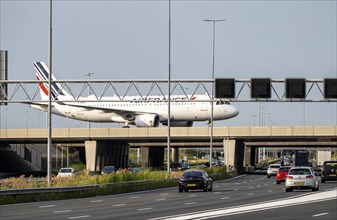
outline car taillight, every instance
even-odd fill
[[[307,179],[312,179],[314,177],[311,175],[306,176]]]
[[[293,176],[287,176],[287,179],[293,179]]]

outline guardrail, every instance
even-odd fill
[[[109,195],[132,192],[155,189],[171,187],[176,187],[178,183],[178,178],[174,178],[172,179],[145,180],[118,182],[80,186],[54,187],[34,188],[16,189],[0,190],[0,205],[27,202],[45,201],[50,200],[71,199],[88,197]],[[237,174],[234,172],[225,172],[221,173],[210,174],[214,182],[215,181],[231,178]]]
[[[22,195],[29,194],[42,193],[61,192],[70,192],[86,190],[90,190],[95,188],[99,186],[97,183],[96,185],[82,186],[77,186],[63,187],[59,187],[39,188],[34,188],[6,190],[0,190],[0,194],[1,196],[16,195]]]
[[[138,181],[117,182],[111,183],[101,184],[97,184],[82,186],[78,186],[56,187],[52,187],[36,188],[14,189],[4,190],[0,190],[0,196],[12,196],[21,195],[36,194],[46,193],[67,192],[74,192],[91,190],[96,189],[103,186],[106,187],[110,187],[114,185],[121,185],[125,186],[130,185],[137,185],[154,182],[156,180],[140,180]],[[220,175],[221,174],[213,174],[211,176],[215,182],[217,180]],[[174,179],[169,179],[172,180],[178,180],[178,178],[172,178]]]
[[[121,182],[107,183],[102,185],[98,184],[89,185],[83,186],[76,186],[58,187],[38,188],[15,189],[5,190],[0,190],[0,194],[1,196],[20,195],[34,194],[41,193],[45,193],[66,192],[73,192],[90,190],[99,188],[100,186],[104,186],[109,187],[115,185],[120,185],[120,184],[124,185],[142,184],[150,182],[154,180],[142,180],[140,181],[135,181]]]

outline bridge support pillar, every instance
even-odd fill
[[[244,155],[244,164],[245,166],[249,166],[251,162],[251,155],[250,157],[251,153],[251,147],[249,146],[245,146]]]
[[[251,157],[250,161],[250,165],[252,166],[255,166],[256,164],[257,159],[256,161],[257,150],[255,146],[254,147],[250,147],[251,149],[250,159]]]
[[[178,163],[179,161],[179,148],[172,148],[173,158],[173,163]]]
[[[225,139],[223,143],[224,148],[224,152],[225,158],[224,156],[225,161],[225,165],[228,167],[229,166],[233,166],[238,172],[242,172],[243,168],[244,156],[244,144],[242,140],[233,140]]]
[[[232,166],[234,166],[234,162],[235,148],[235,140],[232,140],[226,139],[223,141],[224,151],[224,160],[225,164],[227,167]]]
[[[127,143],[107,141],[98,141],[93,140],[89,141],[85,141],[86,168],[90,171],[100,171],[104,166],[111,165],[115,166],[117,169],[126,167],[128,163],[129,151],[129,146]]]
[[[156,147],[141,147],[141,155],[142,161],[141,165],[144,167],[159,167],[163,165],[164,163],[164,148]]]

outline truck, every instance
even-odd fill
[[[309,166],[309,152],[304,150],[299,150],[295,152],[295,166]]]
[[[322,151],[317,151],[317,165],[316,167],[319,172],[322,168],[324,161],[330,161],[331,159],[331,151],[326,151],[320,150]]]

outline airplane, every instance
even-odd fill
[[[117,96],[108,97],[104,97],[99,101],[93,96],[83,97],[79,98],[77,103],[72,95],[68,94],[66,90],[58,83],[52,82],[51,89],[51,98],[58,102],[52,102],[52,113],[64,117],[90,122],[107,122],[124,123],[126,128],[133,124],[137,127],[157,127],[161,124],[168,125],[168,106],[167,97],[159,96],[147,96],[146,98],[139,96],[125,96],[122,102]],[[170,110],[171,114],[170,119],[170,125],[173,127],[191,127],[194,121],[211,121],[211,105],[209,96],[205,95],[190,95],[186,96],[172,95],[171,97]],[[239,114],[239,110],[228,102],[217,100],[213,104],[213,120],[222,120],[232,118]],[[35,62],[34,65],[37,80],[46,82],[39,82],[39,87],[41,99],[45,101],[48,100],[48,85],[49,69],[44,62]],[[48,111],[48,104],[45,102],[31,102],[30,107],[46,112]],[[194,102],[190,100],[203,100],[198,102]],[[52,81],[56,79],[52,74]]]

